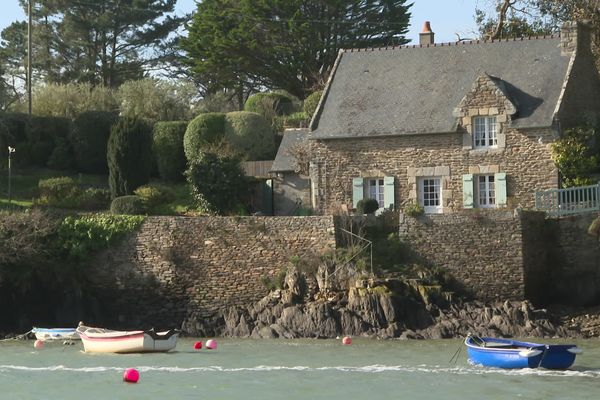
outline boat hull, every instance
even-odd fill
[[[509,369],[528,368],[567,369],[574,363],[576,355],[579,351],[576,345],[550,345],[516,341],[507,339],[487,338],[478,338],[468,337],[465,342],[470,363],[483,366]]]
[[[166,352],[171,350],[176,347],[178,336],[178,332],[174,331],[157,332],[151,331],[114,331],[97,328],[92,328],[82,329],[79,327],[78,332],[83,344],[85,352],[104,353],[134,353],[157,352]]]
[[[79,340],[80,338],[77,333],[75,328],[38,328],[34,327],[31,332],[35,335],[36,339],[45,341],[50,340]]]

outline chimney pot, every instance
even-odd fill
[[[419,35],[419,39],[420,45],[430,45],[434,44],[434,34],[431,30],[430,22],[426,20],[423,26],[423,30]]]

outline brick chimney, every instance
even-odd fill
[[[579,52],[585,52],[589,53],[591,50],[591,27],[589,21],[573,21],[564,23],[560,33],[561,37],[560,46],[562,55],[570,55],[576,50]]]
[[[421,45],[433,45],[434,43],[434,32],[431,31],[430,21],[425,21],[422,32],[419,34],[420,44]]]

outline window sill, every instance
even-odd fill
[[[479,148],[475,149],[471,148],[469,150],[469,155],[481,155],[496,154],[500,154],[504,153],[505,148],[499,148],[495,147],[497,148]]]

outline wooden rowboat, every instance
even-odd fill
[[[583,351],[573,344],[562,345],[544,344],[518,341],[509,339],[504,339],[485,337],[481,338],[470,334],[465,340],[470,363],[488,367],[507,368],[507,369],[524,368],[568,369],[574,362],[576,355]]]
[[[179,331],[173,330],[158,332],[151,330],[119,331],[93,327],[88,327],[80,323],[77,331],[82,341],[85,352],[122,353],[164,352],[174,349],[177,342]]]

